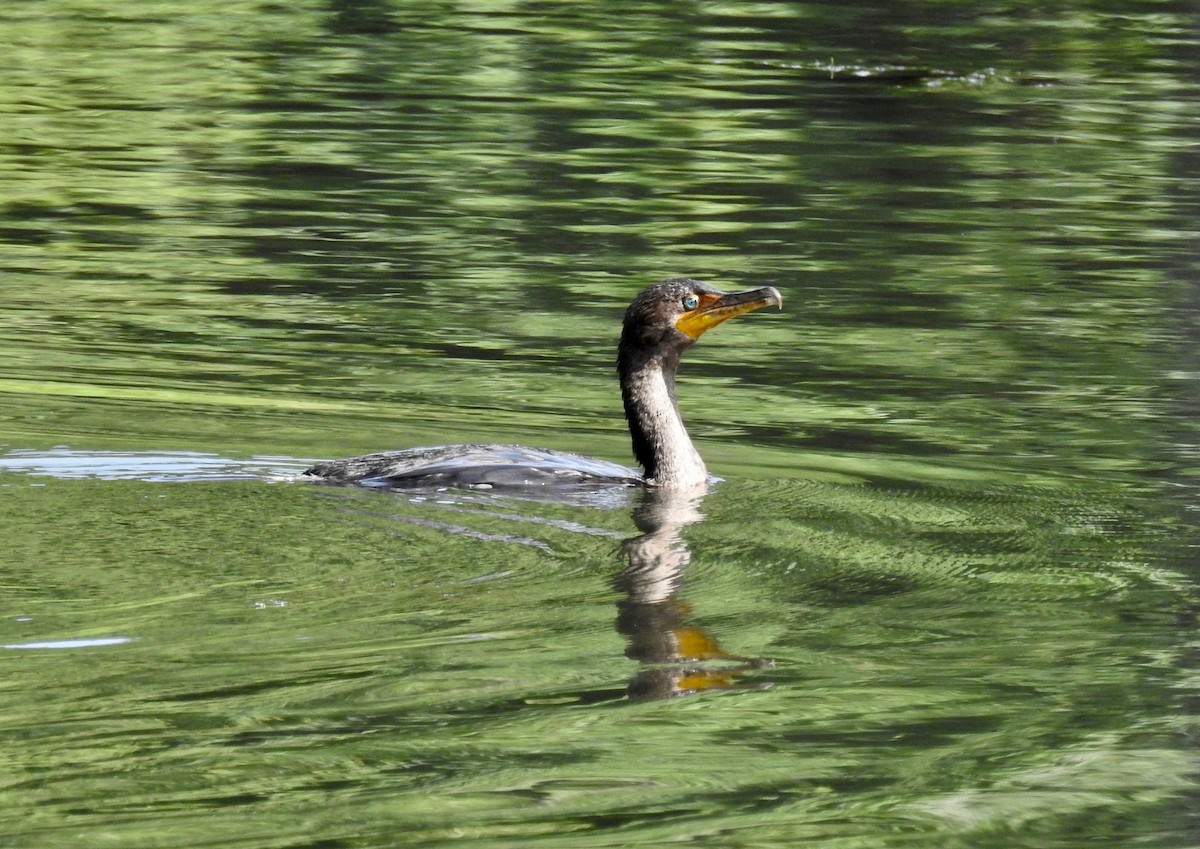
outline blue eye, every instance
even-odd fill
[[[693,294],[688,294],[683,300],[683,304],[684,308],[690,310],[696,308],[699,303],[699,298]]]

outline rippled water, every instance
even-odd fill
[[[991,12],[969,4],[560,4],[140,5],[120,10],[88,2],[0,8],[10,61],[0,71],[0,579],[5,605],[0,624],[0,843],[6,846],[635,846],[685,842],[716,846],[1113,847],[1194,845],[1198,350],[1195,27],[1185,3],[1084,3]],[[777,285],[787,309],[731,321],[688,352],[679,386],[686,419],[720,485],[698,502],[621,491],[565,502],[478,493],[387,493],[296,481],[309,460],[452,440],[521,442],[630,462],[611,361],[620,311],[639,287],[667,274],[692,274],[728,288]]]

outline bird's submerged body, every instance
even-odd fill
[[[384,488],[454,487],[482,489],[554,486],[635,486],[644,482],[635,470],[617,464],[564,452],[501,444],[456,444],[387,451],[316,465],[305,473],[336,483],[351,483]]]
[[[643,476],[625,466],[569,453],[498,444],[451,445],[388,451],[317,464],[304,474],[329,482],[393,488],[433,487],[520,488],[555,486],[649,486],[667,489],[689,489],[705,485],[709,473],[686,431],[676,403],[675,376],[682,352],[708,329],[732,317],[771,304],[782,307],[780,293],[772,287],[729,294],[690,278],[671,278],[642,290],[626,311],[616,364],[635,457],[644,470]]]

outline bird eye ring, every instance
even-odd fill
[[[694,309],[699,305],[699,298],[693,294],[688,294],[683,300],[683,304],[684,308],[689,310]]]

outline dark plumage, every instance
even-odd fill
[[[679,489],[704,485],[708,474],[684,427],[675,399],[675,375],[682,354],[703,332],[731,317],[772,304],[782,307],[781,295],[773,286],[730,295],[691,278],[670,278],[643,289],[626,310],[617,356],[617,368],[635,456],[645,475],[619,465],[567,453],[505,445],[453,445],[389,451],[315,465],[303,474],[328,481],[389,487],[452,486],[480,488],[541,486],[551,484],[596,485],[643,485]]]

